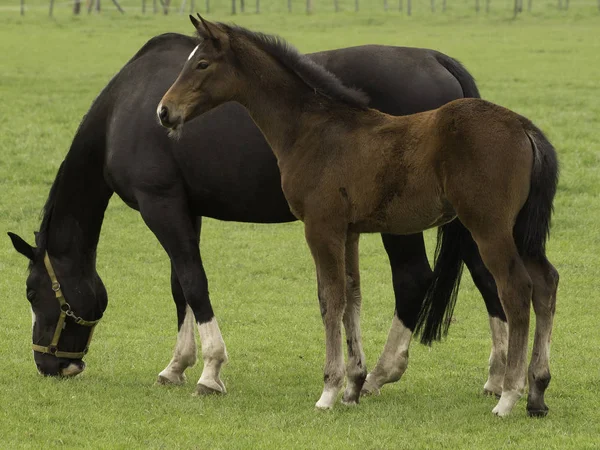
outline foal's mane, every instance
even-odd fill
[[[340,79],[320,65],[301,53],[292,45],[279,36],[266,34],[259,32],[254,32],[238,26],[219,23],[218,25],[227,32],[231,40],[243,38],[247,39],[272,56],[284,66],[293,72],[305,83],[317,93],[331,99],[337,100],[359,109],[367,109],[370,100],[367,94],[357,89],[345,86]]]

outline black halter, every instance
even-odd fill
[[[74,314],[64,296],[52,266],[47,251],[44,257],[45,266],[52,283],[52,287],[60,306],[60,316],[51,342],[49,346],[42,346],[35,344],[32,345],[34,351],[50,354],[60,358],[81,359],[88,351],[95,327],[100,320],[91,321],[87,321]],[[86,346],[82,352],[67,352],[58,350],[58,343],[62,332],[65,327],[65,322],[67,316],[73,319],[74,323],[91,328],[88,340]]]

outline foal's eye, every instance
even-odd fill
[[[26,294],[27,300],[31,302],[35,299],[36,293],[34,290],[27,290]]]
[[[199,62],[197,66],[197,69],[203,70],[209,67],[209,63],[206,61],[203,60]]]

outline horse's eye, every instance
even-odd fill
[[[197,66],[198,69],[203,70],[209,67],[209,63],[206,61],[203,60],[199,62]]]
[[[31,302],[35,299],[36,293],[34,290],[28,289],[26,294],[27,300]]]

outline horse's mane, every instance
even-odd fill
[[[58,186],[63,174],[64,160],[60,166],[54,181],[52,185],[46,202],[40,214],[41,218],[41,222],[39,231],[36,235],[36,245],[39,250],[46,251],[47,245],[47,239],[50,222],[56,201]]]
[[[367,109],[370,101],[368,95],[359,90],[345,86],[340,79],[320,65],[301,53],[293,46],[280,37],[252,31],[238,26],[219,23],[218,25],[228,33],[231,40],[241,37],[247,39],[272,56],[284,66],[293,72],[317,93],[326,97],[340,101],[360,109]]]

